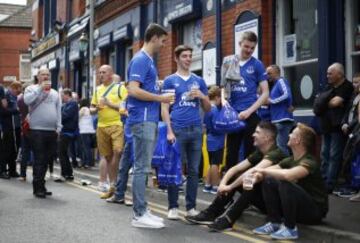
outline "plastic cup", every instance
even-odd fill
[[[255,180],[255,176],[252,174],[248,174],[244,177],[243,182],[243,189],[246,190],[252,190],[253,188],[253,187]]]
[[[171,96],[173,98],[171,102],[170,103],[171,105],[174,104],[175,100],[175,89],[166,89],[165,91],[164,89],[162,95]]]
[[[51,89],[51,81],[47,80],[48,81],[43,81],[44,89],[44,91],[50,91]]]

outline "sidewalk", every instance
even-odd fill
[[[306,239],[312,239],[323,242],[360,242],[360,202],[351,202],[347,199],[338,197],[333,195],[329,195],[329,205],[330,209],[328,214],[322,225],[314,226],[310,226],[300,225],[300,231],[303,237],[306,235]],[[265,216],[260,214],[254,209],[251,208],[245,211],[243,215],[237,222],[241,227],[245,227],[251,229],[264,223],[265,221]],[[159,192],[157,188],[153,188],[151,176],[149,176],[147,192],[148,200],[162,205],[167,206],[167,192]],[[79,181],[82,179],[90,180],[95,187],[98,182],[98,167],[94,167],[90,169],[75,169],[74,172],[75,180]],[[197,209],[201,210],[207,207],[211,202],[215,196],[214,195],[202,192],[202,186],[198,187]],[[181,209],[185,209],[185,199],[183,194],[180,194],[179,203]],[[55,171],[59,173],[59,165],[55,163]],[[128,191],[131,192],[131,183],[128,183]],[[129,178],[129,182],[131,182],[131,175]]]

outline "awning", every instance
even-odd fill
[[[72,25],[69,30],[67,36],[69,39],[72,36],[76,35],[77,33],[82,32],[85,28],[86,26],[89,22],[90,17],[88,16],[84,18],[79,22],[77,23]]]

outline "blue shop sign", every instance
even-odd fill
[[[121,27],[113,32],[113,41],[120,41],[125,40],[132,39],[132,29],[130,24],[128,24],[126,25]]]
[[[166,0],[161,2],[162,6],[163,18],[163,23],[167,24],[168,23],[173,23],[181,21],[184,21],[196,18],[201,17],[202,9],[202,4],[201,0]]]
[[[106,35],[99,37],[97,41],[97,47],[100,48],[104,48],[109,45],[110,45],[111,41],[111,34],[106,34]]]

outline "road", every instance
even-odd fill
[[[128,243],[135,242],[143,243],[150,242],[163,243],[202,242],[237,242],[268,242],[269,238],[264,237],[258,238],[247,229],[238,229],[234,231],[222,233],[210,233],[206,227],[190,225],[183,221],[165,221],[166,228],[159,230],[135,228],[131,226],[132,208],[121,205],[109,204],[99,198],[99,193],[91,187],[82,186],[75,182],[58,183],[48,180],[47,185],[48,190],[53,192],[53,196],[41,200],[32,196],[32,186],[30,180],[23,182],[12,179],[10,180],[0,180],[0,243],[11,243],[23,242],[30,243],[35,243],[49,242],[53,243],[84,242],[124,242]],[[150,203],[150,208],[156,215],[166,217],[167,211],[166,207],[155,203]]]

